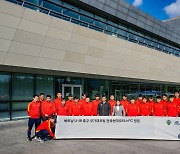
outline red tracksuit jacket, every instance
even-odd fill
[[[92,101],[93,107],[93,115],[96,116],[97,116],[98,113],[97,112],[98,104],[102,101],[98,100],[94,100]]]
[[[155,103],[153,107],[152,114],[153,112],[153,116],[162,116],[166,115],[166,106],[162,103]]]
[[[108,101],[111,107],[111,114],[112,114],[114,106],[116,105],[116,101],[114,100],[110,100]]]
[[[124,108],[127,113],[127,108],[130,103],[126,100],[121,100],[120,102],[121,104]]]
[[[180,98],[174,98],[174,102],[177,104],[178,108],[178,112],[180,113]]]
[[[74,102],[73,100],[68,100],[66,101],[66,105],[70,110],[71,106],[75,103]]]
[[[93,104],[91,102],[87,102],[84,104],[83,105],[84,116],[92,116],[93,114]]]
[[[83,109],[82,105],[78,102],[77,104],[75,103],[71,106],[70,113],[70,115],[75,116],[79,116],[83,115]]]
[[[61,105],[61,103],[62,99],[56,98],[57,99],[53,99],[55,100],[53,101],[56,108]]]
[[[142,100],[139,100],[139,99],[135,101],[135,104],[140,105],[142,102]]]
[[[139,105],[135,104],[129,104],[127,108],[127,115],[130,116],[138,116],[139,114]]]
[[[129,104],[127,108],[127,115],[130,116],[138,116],[139,114],[139,105],[135,104]]]
[[[48,116],[53,116],[51,115],[55,114],[55,107],[54,102],[50,102],[44,101],[41,105],[41,112],[42,116],[45,116],[46,113]]]
[[[152,112],[150,104],[146,103],[142,103],[139,105],[140,113],[138,113],[142,116],[150,116],[151,114],[151,110]]]
[[[176,102],[168,102],[166,106],[167,106],[167,116],[172,117],[178,117],[178,106]]]
[[[69,114],[69,110],[67,106],[58,105],[56,108],[56,114],[60,116],[68,116]]]
[[[81,99],[80,101],[79,99],[79,104],[82,105],[87,102],[86,101],[85,99]]]
[[[151,108],[151,116],[152,114],[153,107],[154,105],[154,101],[149,101],[148,100],[147,105],[148,103]]]
[[[33,101],[29,103],[27,108],[27,112],[31,119],[32,118],[40,118],[40,112],[41,104],[39,102],[35,102]]]
[[[47,130],[48,131],[50,136],[53,138],[55,137],[53,131],[52,133],[52,129],[55,125],[49,120],[45,120],[47,121],[42,122],[38,127],[36,130],[36,132],[38,132],[42,130]]]

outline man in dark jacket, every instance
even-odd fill
[[[106,96],[104,96],[106,95],[102,96],[102,102],[98,104],[98,109],[97,107],[98,113],[98,115],[101,116],[110,116],[111,112],[111,108],[110,104],[106,101]]]

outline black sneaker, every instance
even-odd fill
[[[31,137],[27,137],[27,138],[28,141],[32,141],[32,138]]]

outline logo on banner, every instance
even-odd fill
[[[174,125],[180,125],[180,121],[175,121]]]
[[[178,136],[179,140],[180,138],[180,133]]]
[[[169,125],[171,124],[171,120],[167,120],[166,122],[168,126]]]

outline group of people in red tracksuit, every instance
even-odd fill
[[[73,99],[72,93],[68,95],[68,100],[66,101],[62,97],[62,92],[57,92],[57,98],[51,101],[51,96],[49,95],[46,96],[46,99],[44,99],[44,95],[42,92],[39,96],[34,94],[32,102],[30,102],[27,108],[27,112],[29,116],[27,136],[28,140],[32,141],[31,132],[32,128],[35,123],[35,137],[37,137],[39,142],[44,142],[49,135],[51,138],[55,138],[54,133],[55,122],[56,120],[55,118],[57,115],[62,116],[120,116],[118,115],[127,116],[161,116],[178,117],[180,112],[180,102],[179,93],[177,90],[174,94],[169,96],[169,97],[165,94],[156,97],[155,102],[153,96],[148,97],[148,98],[140,94],[136,101],[133,96],[129,102],[126,94],[122,94],[122,100],[117,100],[116,102],[114,95],[111,95],[109,101],[106,101],[106,96],[102,96],[102,100],[100,100],[99,94],[95,94],[95,100],[91,101],[89,96],[84,93],[83,92],[81,100],[76,95]]]

